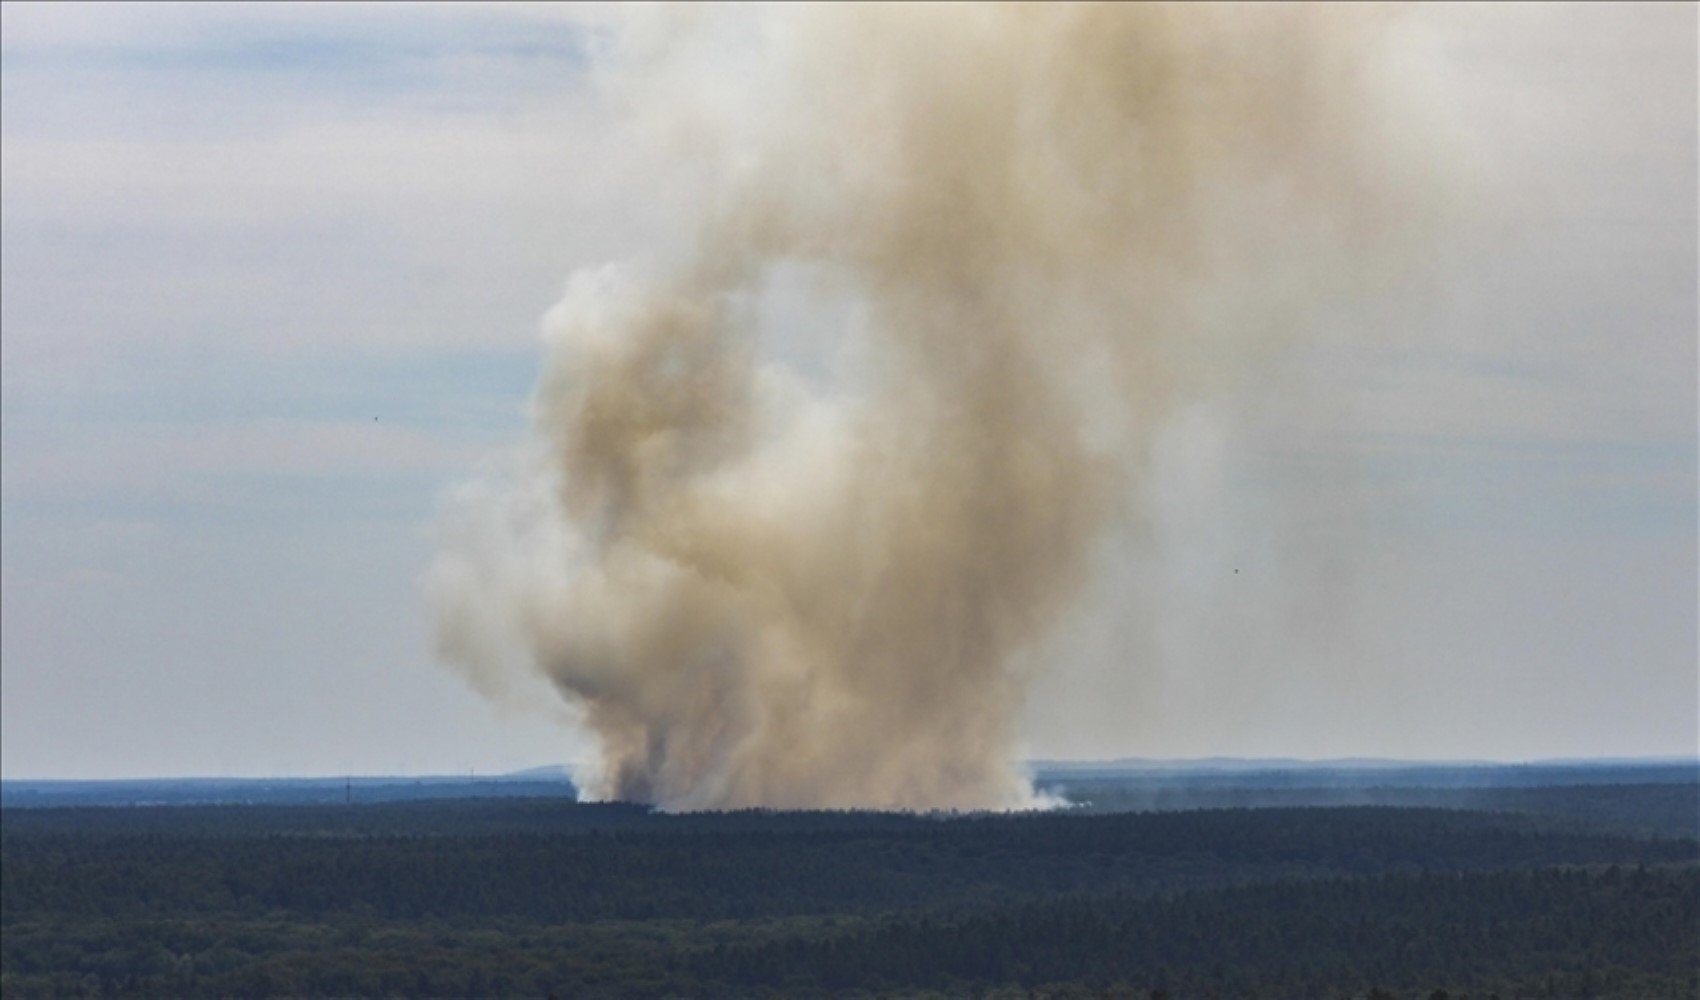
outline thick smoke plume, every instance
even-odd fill
[[[603,770],[592,794],[683,807],[1017,808],[1033,796],[1015,764],[1015,716],[1033,649],[1081,591],[1105,528],[1130,511],[1128,487],[1165,412],[1208,385],[1220,357],[1260,351],[1290,335],[1388,220],[1386,143],[1374,136],[1386,115],[1369,75],[1380,16],[1313,8],[1114,6],[893,7],[857,5],[670,14],[628,28],[611,53],[611,92],[683,161],[699,209],[690,231],[654,260],[578,273],[545,322],[546,364],[533,402],[539,457],[511,484],[467,490],[454,505],[433,580],[444,656],[491,690],[509,669],[541,671],[600,739]],[[801,273],[849,342],[831,378],[805,379],[775,360],[786,337],[763,304],[780,275]]]

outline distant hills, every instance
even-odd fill
[[[1122,795],[1141,789],[1150,792],[1245,790],[1320,790],[1533,788],[1588,785],[1689,784],[1700,782],[1700,758],[1660,758],[1559,760],[1506,763],[1479,760],[1434,762],[1362,758],[1331,760],[1209,758],[1193,760],[1155,760],[1132,758],[1112,761],[1034,761],[1028,766],[1039,789],[1077,799],[1091,789],[1114,785]]]
[[[1039,759],[1026,762],[1030,769],[1043,771],[1229,771],[1244,772],[1302,770],[1323,771],[1388,769],[1395,770],[1447,768],[1548,768],[1553,767],[1700,766],[1700,757],[1645,757],[1557,758],[1525,761],[1499,761],[1483,759],[1421,760],[1370,757],[1325,759],[1217,757],[1176,759],[1132,757],[1103,760],[1055,760]]]
[[[390,802],[456,798],[577,798],[577,791],[563,766],[553,765],[513,773],[485,776],[359,776],[292,778],[203,778],[84,780],[0,780],[0,807],[187,805],[234,804],[283,805]]]

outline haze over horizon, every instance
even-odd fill
[[[600,83],[597,58],[615,30],[593,11],[522,6],[286,8],[6,4],[0,34],[0,436],[0,774],[7,778],[493,773],[590,756],[590,732],[545,684],[516,675],[493,703],[436,662],[424,580],[437,545],[437,505],[474,470],[509,468],[544,361],[535,330],[572,272],[646,254],[682,226],[698,188]],[[1683,757],[1700,749],[1696,637],[1696,8],[1628,5],[1417,9],[1394,21],[1381,73],[1414,109],[1445,196],[1408,240],[1415,257],[1369,291],[1329,301],[1291,351],[1191,357],[1211,385],[1162,417],[1139,464],[1147,516],[1109,529],[1079,603],[1034,656],[1043,661],[1014,720],[1018,759],[1399,758],[1414,760]],[[844,308],[820,310],[805,272],[764,292],[762,357],[816,388],[834,377]]]
[[[1508,767],[1578,767],[1635,765],[1639,764],[1700,766],[1700,755],[1661,755],[1640,757],[1544,758],[1527,760],[1371,758],[1248,758],[1244,757],[1178,758],[1039,759],[1015,763],[1019,767],[1038,771],[1049,769],[1089,773],[1100,770],[1249,773],[1290,770],[1417,770],[1471,768],[1496,770]],[[0,779],[7,782],[192,782],[207,781],[262,782],[268,781],[365,782],[411,781],[425,779],[474,783],[534,777],[572,779],[592,766],[582,762],[565,761],[492,772],[474,770],[406,773],[360,772],[280,775],[268,774],[167,774],[103,777],[42,778],[30,775],[11,775]]]

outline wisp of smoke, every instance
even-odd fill
[[[432,581],[442,655],[489,690],[510,670],[538,670],[580,712],[602,748],[590,794],[686,809],[736,807],[1014,808],[1037,803],[1015,761],[1015,717],[1033,649],[1081,591],[1105,528],[1131,511],[1128,487],[1164,413],[1206,388],[1217,356],[1264,350],[1301,327],[1308,304],[1335,292],[1393,216],[1388,146],[1376,138],[1388,117],[1369,73],[1380,14],[1284,7],[854,5],[665,14],[627,27],[610,53],[610,88],[705,181],[689,231],[655,260],[578,272],[544,322],[545,363],[533,403],[537,457],[508,483],[466,489],[451,503]],[[825,385],[797,377],[761,348],[760,302],[778,273],[803,266],[854,305],[860,367]]]

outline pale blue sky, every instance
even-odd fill
[[[434,662],[419,580],[432,555],[432,515],[443,492],[522,439],[538,322],[573,269],[642,253],[667,235],[666,165],[645,154],[594,86],[589,60],[607,30],[583,12],[521,5],[408,7],[6,6],[0,50],[0,349],[0,768],[7,777],[497,770],[579,757],[585,747],[544,690],[495,708]],[[1408,20],[1409,78],[1433,117],[1435,155],[1457,179],[1454,209],[1410,262],[1413,276],[1321,317],[1323,332],[1250,387],[1186,407],[1162,435],[1149,479],[1151,522],[1113,541],[1087,603],[1054,643],[1026,714],[1027,749],[1038,755],[1544,757],[1696,751],[1696,26],[1693,6],[1427,10]],[[828,352],[802,304],[784,301],[789,333],[768,349],[808,369]]]

